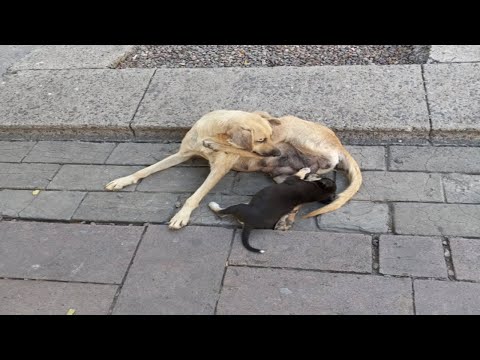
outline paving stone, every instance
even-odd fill
[[[415,298],[416,314],[421,315],[480,315],[480,284],[450,281],[428,280],[414,280]]]
[[[450,246],[452,254],[452,259],[457,279],[462,280],[480,281],[480,268],[479,264],[480,252],[480,239],[452,238],[450,238]]]
[[[111,181],[117,178],[129,175],[143,168],[139,166],[124,166],[102,165],[70,165],[68,164],[63,166],[47,188],[50,190],[59,190],[106,191],[105,186]],[[119,190],[129,192],[134,191],[137,185],[134,184]]]
[[[432,45],[430,52],[430,61],[445,63],[454,62],[480,62],[480,45]]]
[[[382,204],[363,201],[351,201],[336,211],[319,216],[317,219],[320,229],[324,230],[347,231],[357,231],[371,233],[385,233],[389,231],[389,210],[387,204]]]
[[[20,162],[28,153],[32,149],[36,142],[4,141],[0,141],[0,162]]]
[[[412,236],[382,235],[379,242],[380,260],[380,273],[392,275],[427,277],[447,278],[447,270],[441,238]]]
[[[115,67],[127,54],[133,50],[132,45],[48,45],[34,50],[12,66],[12,71],[31,69],[61,69],[100,68]]]
[[[362,170],[385,170],[386,168],[385,147],[381,146],[344,146],[348,151],[357,162]]]
[[[210,172],[210,169],[206,167],[191,167],[187,168],[183,167],[172,167],[149,176],[141,181],[137,187],[137,191],[173,192],[194,192],[200,187],[207,177]],[[220,192],[223,193],[229,193],[233,185],[234,173],[230,172],[223,177],[222,180],[209,192],[214,193]]]
[[[203,115],[215,109],[236,109],[250,111],[261,109],[277,116],[293,114],[305,119],[320,122],[344,133],[356,131],[356,138],[362,130],[369,139],[381,133],[397,138],[404,135],[426,137],[429,130],[429,121],[420,66],[415,65],[400,66],[331,66],[299,67],[200,69],[157,69],[150,86],[132,124],[137,136],[143,137],[149,135],[156,136],[154,129],[169,130],[188,129]]]
[[[413,314],[413,306],[411,282],[409,279],[389,278],[367,275],[337,274],[296,270],[289,270],[235,267],[229,266],[226,273],[223,287],[217,309],[217,314],[310,314],[314,315],[327,314]]]
[[[87,195],[73,216],[73,220],[103,221],[106,222],[127,222],[132,223],[143,222],[164,222],[170,219],[173,214],[178,195],[174,194],[158,193],[122,193],[106,192],[104,193],[88,193]]]
[[[451,140],[454,136],[462,140],[471,140],[477,143],[478,141],[480,128],[480,64],[476,63],[470,64],[448,64],[424,65],[424,73],[425,79],[432,125],[432,136],[440,140],[444,139]]]
[[[14,217],[18,217],[19,212],[26,208],[35,198],[30,190],[0,190],[0,215],[3,216]]]
[[[431,235],[476,236],[480,233],[480,205],[448,204],[414,203],[394,203],[394,223],[395,229],[398,234]]]
[[[19,217],[23,218],[57,220],[70,220],[76,210],[84,197],[86,193],[82,192],[52,191],[43,191],[34,197],[34,201],[19,213]]]
[[[118,286],[112,285],[90,284],[41,281],[6,280],[0,279],[0,286],[1,300],[0,303],[0,315],[65,315],[71,309],[75,309],[75,315],[107,315]]]
[[[143,230],[141,227],[128,227],[122,226],[70,224],[27,222],[1,222],[0,227],[0,277],[57,280],[111,283],[121,283]]]
[[[114,310],[114,314],[213,314],[216,302],[218,298],[225,266],[232,239],[232,230],[218,228],[189,226],[178,231],[170,230],[165,226],[149,226],[140,246],[126,280]]]
[[[60,166],[56,164],[24,164],[4,163],[0,163],[0,188],[27,189],[45,189],[48,184],[53,178]]]
[[[0,128],[0,138],[8,140],[17,139],[59,139],[78,138],[80,132],[82,140],[110,138],[120,139],[131,138],[133,135],[129,125],[154,71],[153,69],[95,70],[45,70],[23,71],[5,76],[0,84],[0,117],[2,121]]]
[[[454,174],[447,174],[443,176],[443,181],[445,192],[447,202],[452,203],[480,203],[480,175]]]
[[[425,146],[421,147],[415,146],[390,146],[391,160],[389,165],[391,170],[414,171],[443,172],[480,173],[480,162],[472,161],[472,159],[480,158],[480,147],[441,147]]]
[[[253,230],[250,237],[250,244],[255,247],[266,250],[264,254],[253,253],[243,247],[240,236],[242,230],[237,230],[232,251],[229,260],[229,264],[236,265],[247,265],[267,267],[282,267],[341,271],[362,272],[370,273],[372,269],[371,237],[365,235],[357,234],[347,234],[320,232],[288,231]]]
[[[35,162],[46,163],[95,164],[103,164],[109,155],[115,147],[115,143],[101,143],[70,141],[66,142],[58,141],[42,141],[37,143],[33,149],[22,162],[37,163]]]
[[[395,172],[373,171],[366,171],[362,173],[363,179],[362,186],[354,197],[357,200],[384,201],[414,201],[443,202],[443,196],[441,178],[439,174],[412,172]],[[348,185],[348,180],[342,173],[343,178],[341,182],[339,191],[343,191]]]

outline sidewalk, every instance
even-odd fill
[[[71,307],[81,314],[480,314],[480,144],[478,129],[480,68],[474,63],[395,66],[359,66],[274,69],[143,70],[85,69],[52,70],[9,70],[0,89],[0,239],[0,314],[25,314],[38,313],[65,314]],[[291,232],[254,231],[250,242],[267,250],[263,256],[247,252],[241,245],[237,223],[216,217],[206,205],[211,199],[226,205],[246,200],[272,180],[262,175],[232,172],[217,185],[194,212],[188,227],[172,232],[165,224],[208,174],[206,162],[197,159],[153,175],[119,192],[107,192],[102,188],[109,180],[129,174],[177,150],[182,132],[211,106],[239,108],[250,106],[280,114],[290,112],[338,127],[349,150],[362,167],[364,184],[353,200],[339,210],[314,219],[298,219]],[[340,171],[332,174],[341,190],[346,181]],[[15,66],[29,68],[26,58]],[[31,56],[39,63],[38,52]]]

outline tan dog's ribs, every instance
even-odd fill
[[[264,157],[259,155],[242,149],[236,148],[226,143],[222,143],[219,141],[210,138],[203,140],[203,146],[212,150],[219,152],[223,152],[228,154],[237,155],[244,157],[260,159]]]

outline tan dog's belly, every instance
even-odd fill
[[[234,166],[233,170],[245,172],[245,171],[249,172],[260,171],[268,174],[274,177],[282,175],[292,175],[301,169],[307,167],[311,169],[312,173],[315,173],[320,170],[325,170],[331,168],[331,164],[329,160],[323,157],[316,155],[308,155],[302,153],[291,145],[287,143],[281,143],[276,146],[281,151],[281,155],[277,157],[266,157],[262,159],[246,158],[241,158]]]

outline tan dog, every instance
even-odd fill
[[[345,170],[350,181],[349,187],[330,204],[310,213],[306,217],[315,216],[336,210],[347,202],[360,189],[362,178],[358,165],[331,130],[326,127],[291,116],[275,118],[264,112],[248,112],[229,110],[218,110],[207,114],[197,121],[184,137],[178,152],[157,163],[128,176],[113,180],[105,186],[109,190],[118,190],[135,183],[151,174],[179,164],[195,156],[201,156],[210,162],[210,173],[202,185],[186,201],[183,207],[169,222],[169,228],[178,229],[188,224],[191,213],[212,188],[231,170],[242,171],[260,171],[273,175],[275,182],[281,182],[286,176],[295,174],[300,168],[308,167],[312,169],[312,173],[323,174],[333,170],[338,164]]]

